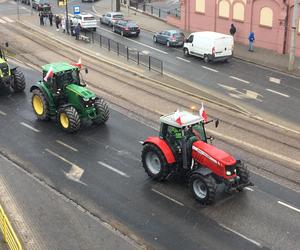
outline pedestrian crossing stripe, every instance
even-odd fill
[[[10,23],[14,22],[14,20],[13,20],[8,17],[2,17],[2,19]]]

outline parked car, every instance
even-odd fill
[[[124,15],[122,13],[118,12],[107,12],[107,13],[102,15],[100,18],[100,22],[101,24],[105,24],[111,26],[113,26],[114,25],[116,21],[121,20],[125,19],[124,18]]]
[[[77,26],[78,23],[80,23],[81,27],[81,29],[91,30],[96,31],[97,25],[97,21],[95,17],[91,14],[85,13],[81,13],[83,14],[79,14],[73,15],[70,17],[72,21],[73,25],[73,26]]]
[[[113,32],[115,32],[120,34],[123,36],[134,36],[138,37],[138,36],[140,32],[140,28],[134,21],[128,20],[119,20],[118,22],[117,20],[113,26]]]
[[[183,32],[176,30],[167,30],[157,33],[153,36],[153,40],[154,42],[164,44],[168,46],[168,47],[173,46],[183,46],[185,39]]]
[[[51,6],[48,0],[32,0],[32,8],[36,9],[38,11],[49,11],[51,10]]]
[[[207,31],[203,32],[197,32],[191,33],[184,44],[183,51],[185,56],[192,55],[203,58],[204,62],[226,61],[232,57],[233,53],[234,41],[232,36],[220,33],[214,32]]]

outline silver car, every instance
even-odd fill
[[[112,27],[115,23],[117,21],[122,20],[124,19],[124,15],[122,13],[118,12],[107,12],[107,13],[102,15],[100,18],[100,22],[101,24],[105,24],[110,26]]]

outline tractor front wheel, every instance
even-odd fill
[[[107,103],[101,98],[95,100],[95,106],[97,114],[97,119],[96,117],[93,121],[93,123],[97,125],[104,124],[109,118],[109,114],[110,114]]]
[[[217,187],[215,179],[210,175],[206,176],[203,176],[197,173],[195,173],[190,176],[189,183],[190,188],[196,200],[203,204],[210,204],[214,202],[215,201],[216,191]]]
[[[245,184],[249,182],[249,171],[246,166],[245,166],[243,162],[240,162],[236,169],[237,169],[237,174],[240,178],[240,184]],[[242,191],[244,189],[240,187],[237,188],[238,191]]]
[[[23,73],[17,69],[16,68],[13,72],[13,79],[12,88],[14,91],[15,92],[20,92],[24,91],[26,84],[25,78]]]
[[[50,118],[50,114],[49,105],[43,92],[39,89],[34,89],[32,92],[32,106],[34,111],[36,115],[39,120],[49,120]]]
[[[160,181],[162,181],[167,177],[169,173],[169,169],[165,158],[161,150],[156,146],[152,144],[147,144],[143,147],[142,154],[142,163],[145,170],[148,175],[149,176],[154,179]]]
[[[57,116],[57,121],[61,129],[68,133],[73,133],[79,130],[81,125],[81,123],[79,115],[76,109],[72,106],[66,106],[68,107],[63,107],[59,108]]]

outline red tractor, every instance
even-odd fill
[[[236,190],[242,191],[244,187],[252,185],[249,179],[249,172],[243,162],[234,158],[234,157],[208,143],[212,138],[207,136],[205,130],[205,125],[211,121],[204,122],[202,117],[186,111],[177,112],[163,116],[159,119],[161,123],[159,136],[150,137],[143,143],[142,158],[143,167],[148,175],[155,180],[162,181],[173,174],[182,174],[187,177],[189,186],[196,200],[204,204],[209,204],[214,202],[216,194],[217,184],[224,183],[228,191]],[[215,126],[217,127],[220,121],[216,119]],[[177,119],[179,114],[180,120]]]

